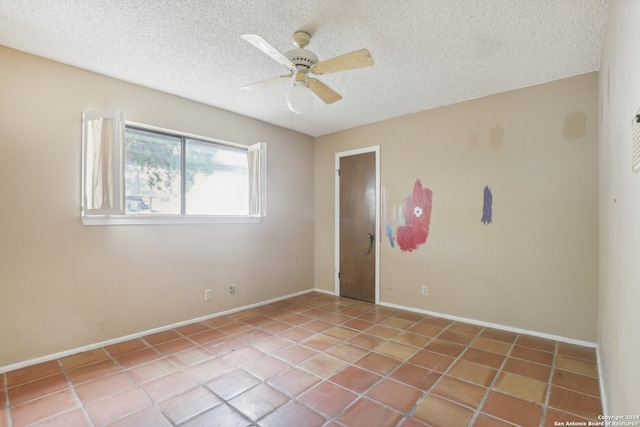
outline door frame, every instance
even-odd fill
[[[380,196],[381,192],[380,175],[380,145],[373,146],[340,152],[335,153],[335,260],[334,267],[335,288],[334,292],[338,297],[340,294],[340,281],[338,275],[340,268],[340,182],[339,178],[340,160],[343,157],[373,152],[375,153],[375,286],[375,304],[379,304],[380,300],[380,216]]]

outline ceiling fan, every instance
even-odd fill
[[[257,34],[247,34],[240,36],[245,40],[287,68],[291,73],[244,86],[243,89],[253,89],[285,79],[290,79],[292,83],[287,95],[287,102],[290,109],[297,113],[304,113],[312,107],[313,93],[328,105],[342,99],[342,96],[316,78],[308,76],[312,74],[317,75],[327,74],[367,67],[374,65],[373,59],[368,49],[363,49],[322,61],[319,60],[316,54],[304,48],[310,43],[311,35],[304,31],[298,31],[293,34],[293,42],[298,47],[283,54]]]

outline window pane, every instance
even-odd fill
[[[181,214],[181,208],[181,140],[177,137],[135,129],[127,128],[125,134],[125,151],[124,155],[125,169],[125,214]]]
[[[221,215],[248,215],[249,209],[247,151],[226,146],[187,139],[186,146],[186,214]]]

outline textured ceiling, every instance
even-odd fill
[[[0,2],[0,44],[40,56],[180,96],[311,135],[317,136],[414,112],[598,70],[603,40],[607,0],[276,0],[90,0],[4,0]],[[252,33],[260,35],[283,53],[294,48],[290,35],[298,29],[313,34],[308,49],[325,59],[367,47],[376,61],[373,67],[323,76],[319,78],[343,96],[342,100],[326,106],[316,97],[312,110],[304,115],[292,114],[286,106],[287,80],[249,92],[239,87],[286,73],[286,69],[240,38],[241,34]]]

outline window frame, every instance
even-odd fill
[[[210,138],[125,120],[121,112],[117,110],[83,112],[82,159],[82,190],[81,217],[83,225],[153,225],[202,224],[259,223],[261,218],[266,216],[266,144],[262,142],[249,146],[218,139]],[[214,215],[192,214],[145,214],[127,215],[124,211],[124,137],[126,127],[178,137],[183,140],[182,145],[184,149],[184,141],[188,139],[246,150],[248,154],[252,151],[258,151],[260,155],[259,159],[260,167],[258,207],[253,209],[250,203],[248,215]],[[112,166],[113,186],[115,190],[114,205],[113,209],[92,209],[87,207],[87,175],[87,151],[88,128],[87,121],[103,118],[114,118],[115,129],[113,133],[116,140],[113,146],[114,161]],[[184,189],[181,193],[181,199],[185,198]],[[186,160],[183,155],[182,164]]]

